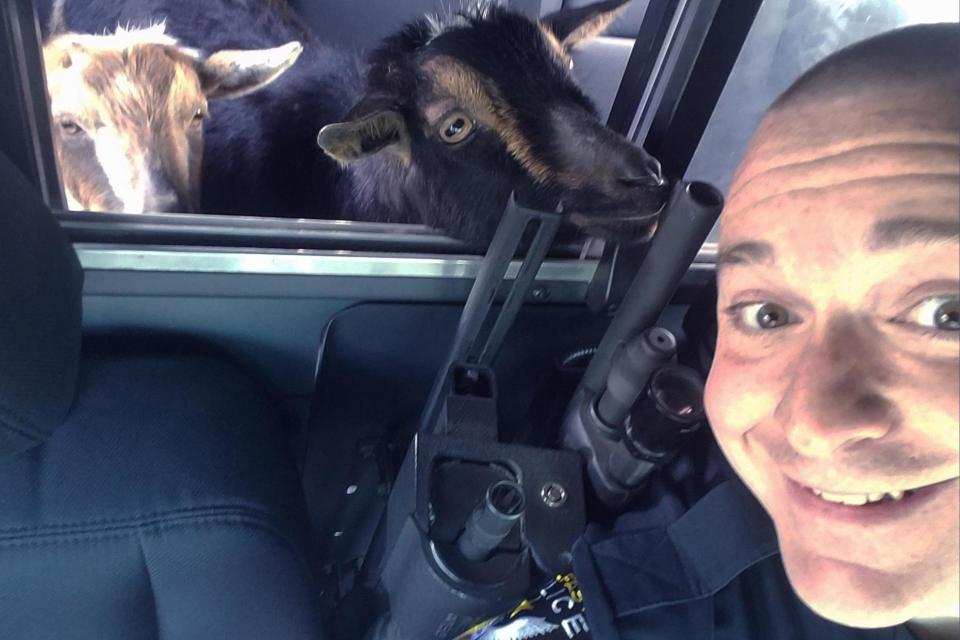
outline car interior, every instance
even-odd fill
[[[0,638],[452,638],[512,606],[569,568],[570,549],[588,523],[609,523],[635,503],[653,474],[670,474],[714,445],[703,414],[702,392],[714,345],[716,223],[733,170],[764,109],[801,72],[837,48],[899,25],[950,18],[953,5],[889,0],[635,0],[603,34],[574,53],[573,74],[607,126],[656,157],[675,186],[652,241],[623,245],[564,234],[559,216],[509,201],[490,247],[480,251],[423,225],[249,216],[72,211],[66,208],[51,138],[41,47],[49,7],[26,0],[0,0],[0,493]],[[434,0],[290,0],[291,9],[324,41],[352,50],[367,50],[408,21],[451,4]],[[590,4],[592,0],[510,0],[509,7],[533,18]],[[608,438],[603,425],[629,419],[638,433],[625,441]]]

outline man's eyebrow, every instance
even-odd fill
[[[867,239],[867,248],[872,251],[886,250],[903,246],[907,244],[956,240],[960,239],[960,218],[954,219],[933,219],[917,217],[898,217],[877,221],[872,227]]]
[[[774,260],[774,248],[770,243],[759,241],[742,241],[720,250],[717,255],[716,266],[718,270],[732,265],[755,264],[771,264]]]

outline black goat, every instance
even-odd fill
[[[511,190],[542,203],[562,201],[569,220],[589,233],[619,239],[647,236],[669,190],[654,159],[600,124],[592,104],[571,79],[569,51],[605,29],[627,0],[611,0],[533,20],[486,1],[459,13],[421,18],[388,37],[363,61],[316,41],[282,0],[57,0],[56,18],[72,31],[101,32],[119,25],[166,22],[166,30],[184,44],[205,50],[265,48],[298,39],[305,45],[301,58],[286,74],[264,90],[236,101],[214,103],[205,134],[203,212],[423,223],[479,246],[489,240]]]

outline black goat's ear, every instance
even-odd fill
[[[542,18],[542,22],[556,37],[565,49],[570,49],[599,35],[617,18],[621,15],[630,0],[608,0],[577,8],[557,11]]]
[[[359,112],[355,109],[352,118],[343,122],[326,125],[319,132],[317,142],[326,154],[341,163],[348,163],[385,150],[396,153],[407,163],[410,159],[410,137],[403,114],[395,110],[387,109]]]

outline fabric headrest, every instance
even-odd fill
[[[0,457],[13,454],[43,442],[66,417],[74,397],[81,342],[81,299],[83,275],[76,254],[38,192],[6,155],[0,153],[0,300]]]

